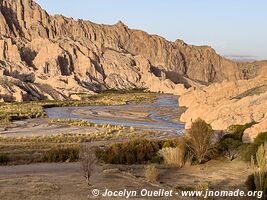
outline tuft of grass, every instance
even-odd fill
[[[157,182],[158,172],[158,171],[155,165],[149,165],[145,167],[145,177],[147,181],[151,183],[155,183]]]
[[[161,149],[159,152],[159,154],[163,157],[164,161],[167,165],[173,166],[180,167],[180,168],[184,166],[185,162],[185,147],[183,146],[177,146],[179,147],[171,148],[169,147]]]
[[[126,129],[124,126],[117,125],[105,124],[96,124],[85,120],[81,120],[63,119],[54,119],[49,121],[52,123],[67,125],[72,126],[89,127],[102,128],[106,128],[110,134],[114,132],[119,131]],[[129,130],[131,132],[133,132],[130,127]]]
[[[4,129],[8,128],[12,126],[11,121],[8,117],[4,118],[0,118],[0,128],[4,128]]]
[[[266,142],[260,146],[256,154],[256,160],[252,157],[251,162],[253,168],[254,174],[254,181],[256,188],[257,191],[266,191],[267,187],[267,181],[266,177],[267,169],[267,142]],[[256,161],[256,163],[254,162]]]
[[[199,191],[203,191],[203,192],[207,191],[210,187],[209,183],[207,182],[201,182],[197,184],[194,188],[194,190]]]

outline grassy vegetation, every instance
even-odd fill
[[[42,117],[46,116],[45,111],[44,113],[44,108],[55,107],[78,106],[83,106],[106,105],[123,105],[129,103],[137,103],[144,102],[148,103],[154,101],[156,97],[156,93],[147,93],[138,91],[140,92],[124,93],[106,93],[95,95],[89,95],[91,96],[86,95],[82,96],[82,100],[77,101],[73,100],[63,101],[41,101],[23,102],[3,103],[5,102],[0,103],[0,128],[6,128],[10,127],[13,120],[20,120],[34,118]]]
[[[67,159],[66,160],[60,159],[62,160],[51,159],[51,152],[56,152],[58,153],[57,158],[63,158],[60,154],[69,150],[70,149],[74,149],[79,150],[80,146],[79,144],[69,144],[47,143],[33,143],[29,142],[11,143],[3,144],[1,141],[0,146],[1,152],[3,153],[5,162],[1,162],[2,165],[9,165],[26,164],[44,162],[57,162],[66,161]]]
[[[41,103],[35,102],[29,102],[27,103],[0,103],[0,127],[5,128],[10,127],[13,120],[17,120],[33,118],[41,117],[45,116],[45,114]]]
[[[263,191],[263,197],[260,199],[266,199],[267,193],[267,142],[264,142],[263,144],[259,146],[255,156],[256,157],[252,156],[251,161],[251,166],[253,170],[253,174],[252,174],[248,176],[246,181],[245,184],[246,185],[248,190],[255,191]]]
[[[89,127],[101,128],[105,128],[109,130],[109,132],[120,131],[127,128],[124,127],[119,125],[103,124],[97,124],[87,121],[83,120],[79,120],[63,119],[54,119],[50,120],[51,123],[55,123],[60,124],[72,126]],[[132,131],[129,132],[133,132],[135,130],[131,130],[134,128],[132,127],[131,127],[128,129]]]
[[[85,142],[115,139],[121,139],[131,137],[135,137],[136,133],[133,127],[125,128],[121,126],[116,126],[108,124],[100,125],[91,123],[86,121],[68,120],[59,120],[51,120],[52,123],[56,123],[67,124],[73,126],[78,126],[102,128],[106,130],[97,131],[93,133],[83,134],[62,134],[49,136],[15,137],[0,136],[0,164],[19,164],[43,162],[59,162],[68,160],[72,161],[77,159],[77,152],[81,143]],[[120,105],[130,103],[135,103],[144,102],[149,103],[155,100],[156,94],[139,91],[135,91],[130,93],[118,92],[108,92],[97,95],[81,95],[83,100],[77,101],[43,101],[4,103],[0,103],[0,128],[7,128],[12,126],[12,121],[32,118],[45,117],[44,108],[67,106],[80,106],[103,105]],[[153,133],[148,131],[138,135],[142,138]]]
[[[170,166],[180,167],[180,168],[184,166],[185,162],[185,147],[181,145],[180,147],[180,145],[174,148],[169,147],[161,149],[159,152],[160,155],[162,156],[165,163]]]
[[[151,183],[155,183],[157,182],[158,172],[157,168],[153,165],[149,165],[145,167],[145,177],[147,181]]]
[[[114,164],[138,164],[151,163],[154,161],[164,160],[160,157],[158,157],[158,151],[166,146],[168,146],[175,147],[178,142],[178,140],[158,140],[138,139],[133,139],[133,140],[126,142],[118,143],[114,143],[109,145],[103,149],[104,148],[99,148],[96,152],[96,154],[97,158],[105,162],[105,163]]]
[[[255,155],[257,150],[260,145],[267,141],[267,133],[259,134],[253,143],[247,144],[242,143],[242,137],[245,129],[252,126],[255,123],[251,123],[243,125],[234,125],[229,128],[230,134],[224,136],[218,143],[214,143],[212,139],[213,132],[209,124],[207,124],[203,121],[198,120],[196,122],[198,126],[189,131],[189,136],[184,138],[165,140],[158,140],[136,139],[126,142],[113,143],[97,151],[97,157],[106,163],[113,164],[136,164],[157,163],[161,163],[164,161],[168,165],[183,167],[185,163],[192,164],[201,164],[211,159],[223,156],[231,160],[232,160],[238,157],[244,160],[247,156],[250,162],[250,157]],[[195,134],[191,134],[193,130]],[[195,143],[191,143],[193,139]]]
[[[51,155],[56,152],[59,154],[64,153],[65,149],[79,149],[81,143],[93,141],[112,140],[125,139],[129,137],[136,137],[137,135],[141,138],[155,134],[152,132],[147,132],[141,133],[131,132],[129,127],[117,130],[115,127],[104,131],[85,134],[65,134],[51,135],[24,137],[14,137],[0,136],[0,161],[3,160],[2,164],[6,164],[5,160],[7,160],[9,164],[25,164],[43,162],[53,162],[58,160],[54,159]],[[64,161],[64,159],[60,159],[57,161]],[[72,156],[68,159],[72,160]]]
[[[77,161],[79,158],[79,154],[80,148],[74,147],[56,147],[58,148],[54,148],[44,153],[43,158],[42,156],[42,161],[47,162],[64,162],[68,161],[70,162]]]
[[[243,134],[246,129],[251,127],[256,124],[255,122],[251,122],[243,125],[233,125],[228,128],[228,130],[229,134],[225,135],[220,141],[218,145],[220,155],[224,156],[230,160],[232,160],[238,157],[243,160],[250,162],[251,158],[251,156],[254,156],[259,146],[265,142],[263,141],[267,141],[267,133],[262,133],[257,136],[253,143],[249,144],[244,144],[242,141]]]
[[[261,133],[255,138],[253,143],[248,144],[244,144],[242,150],[241,155],[243,159],[244,160],[249,162],[251,160],[251,156],[255,157],[257,151],[259,147],[265,143],[266,141],[267,143],[267,132],[262,132],[264,133]]]

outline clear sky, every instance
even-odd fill
[[[190,44],[201,45],[209,45],[216,49],[217,52],[223,55],[229,55],[251,57],[258,59],[267,59],[267,0],[34,0],[49,12],[49,14],[60,14],[77,19],[83,19],[102,24],[114,24],[120,20],[133,29],[141,29],[149,33],[160,35],[171,41],[181,39]]]

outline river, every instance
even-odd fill
[[[115,125],[130,126],[141,129],[155,130],[159,131],[170,132],[174,132],[178,134],[182,134],[184,129],[184,124],[179,121],[179,116],[181,112],[179,109],[178,98],[177,96],[169,95],[159,95],[155,102],[151,104],[132,104],[112,106],[98,106],[76,107],[57,107],[44,109],[50,119],[62,119],[85,120],[93,123],[100,124],[108,124]]]

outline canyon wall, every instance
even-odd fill
[[[102,25],[83,20],[76,20],[59,15],[51,16],[32,0],[0,0],[0,101],[19,101],[53,99],[60,100],[71,99],[71,94],[80,93],[94,93],[109,89],[123,89],[144,88],[149,91],[169,93],[181,95],[180,105],[188,107],[187,111],[182,115],[181,119],[189,128],[192,121],[199,117],[204,119],[216,129],[226,129],[229,125],[238,123],[242,124],[253,121],[260,122],[245,133],[244,140],[249,141],[260,131],[266,130],[267,98],[266,89],[267,61],[255,62],[235,62],[218,55],[212,47],[188,45],[180,39],[172,42],[156,35],[150,35],[143,31],[131,29],[121,22],[114,25]]]
[[[255,77],[258,73],[253,69],[254,65],[248,66],[250,70],[242,64],[231,61],[220,56],[210,47],[189,45],[180,40],[170,42],[159,36],[147,34],[143,31],[130,29],[120,21],[114,25],[101,25],[82,20],[76,20],[59,15],[51,16],[32,0],[0,0],[0,76],[0,99],[5,101],[43,99],[68,99],[71,93],[93,93],[108,89],[122,89],[145,88],[151,91],[160,92],[182,93],[184,91],[183,84],[187,89],[193,85],[203,84],[205,85],[226,80],[236,80]]]

